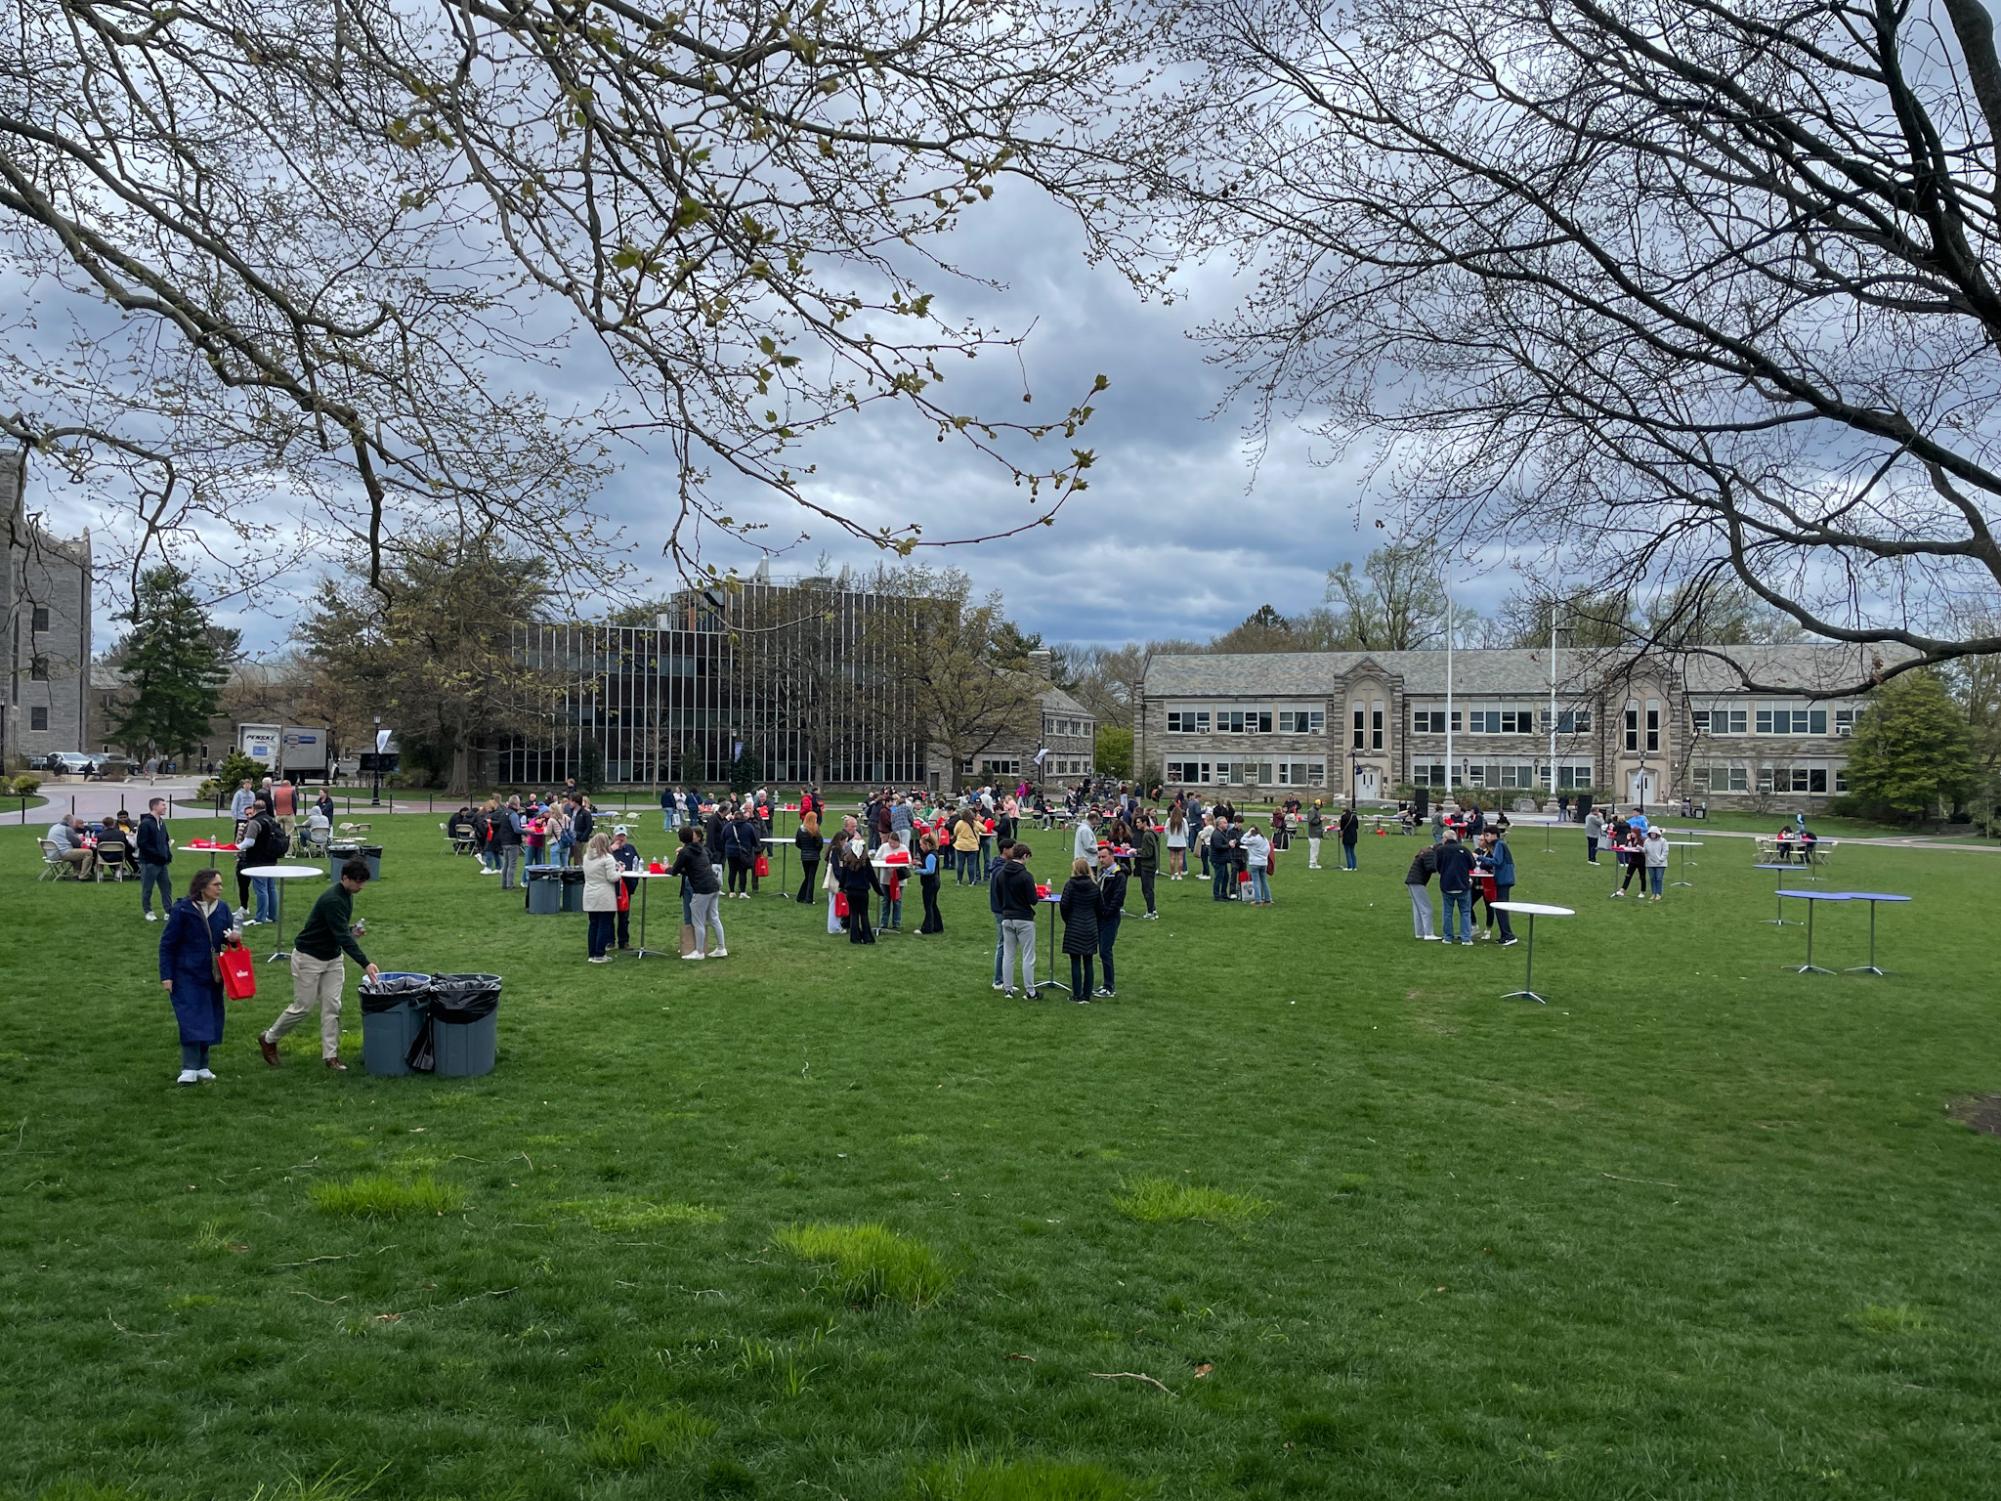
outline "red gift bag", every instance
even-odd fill
[[[844,919],[850,917],[850,908],[848,899],[844,891],[835,894],[834,912],[836,917]]]
[[[255,967],[254,960],[248,950],[239,943],[222,949],[216,958],[222,981],[225,997],[230,1000],[244,1000],[254,998],[256,994]]]
[[[759,853],[756,857],[753,868],[755,876],[761,879],[770,877],[770,865],[767,854]]]
[[[1238,871],[1237,879],[1239,884],[1248,884],[1251,880],[1251,874],[1247,868]]]
[[[630,909],[631,895],[631,888],[622,879],[618,884],[616,895],[616,910],[621,913],[628,913]]]

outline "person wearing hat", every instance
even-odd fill
[[[1449,945],[1455,942],[1470,945],[1472,941],[1472,898],[1474,859],[1454,831],[1448,829],[1437,849],[1437,864],[1442,905],[1442,941]]]
[[[641,868],[641,856],[630,841],[628,826],[614,826],[609,852],[622,870],[616,910],[616,949],[628,952],[631,948],[629,930],[630,908],[636,892],[637,878],[631,874]]]

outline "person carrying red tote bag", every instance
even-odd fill
[[[255,960],[247,949],[238,941],[225,946],[217,953],[217,965],[226,1000],[245,1000],[255,998],[256,992]]]

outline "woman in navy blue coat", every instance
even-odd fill
[[[234,931],[234,917],[223,897],[223,880],[219,870],[205,869],[193,876],[186,896],[175,903],[169,913],[159,947],[159,975],[174,1011],[180,1035],[182,1068],[176,1082],[182,1086],[215,1080],[208,1066],[209,1049],[222,1040],[225,1000],[215,958]]]

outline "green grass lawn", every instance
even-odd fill
[[[500,1068],[480,1081],[366,1078],[351,987],[344,1078],[320,1070],[310,1023],[267,1071],[252,1040],[284,1000],[275,966],[258,1001],[232,1006],[214,1087],[175,1089],[175,1036],[133,887],[34,884],[33,829],[0,831],[7,922],[0,930],[0,1497],[892,1497],[1040,1501],[1142,1497],[1968,1497],[1992,1493],[2001,1371],[2001,1144],[1948,1118],[1948,1102],[2001,1089],[2001,959],[1988,935],[2001,869],[1985,854],[1856,848],[1829,875],[1918,899],[1880,916],[1885,979],[1796,975],[1804,930],[1770,928],[1773,883],[1734,839],[1703,849],[1695,886],[1658,907],[1606,900],[1612,871],[1584,865],[1579,836],[1520,839],[1521,897],[1579,909],[1539,927],[1536,976],[1550,1007],[1498,1000],[1521,981],[1525,950],[1415,943],[1400,879],[1414,840],[1367,839],[1355,876],[1283,860],[1272,910],[1214,906],[1198,881],[1160,884],[1164,922],[1124,924],[1116,1002],[1008,1004],[989,990],[992,930],[982,891],[944,887],[947,935],[857,947],[824,935],[824,915],[765,896],[725,904],[729,959],[585,965],[582,917],[528,917],[415,817],[378,821],[387,877],[357,898],[385,966],[503,974]],[[1827,909],[1816,934],[1823,963],[1863,963],[1864,911]],[[672,946],[676,901],[662,882],[652,934]],[[1067,863],[1060,834],[1041,836],[1043,876]]]

